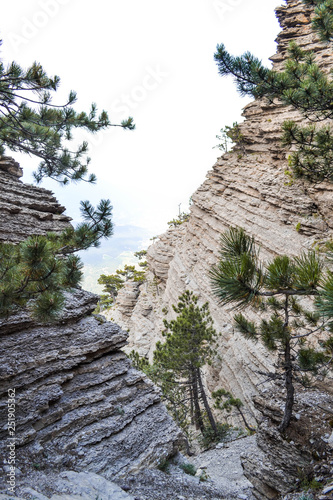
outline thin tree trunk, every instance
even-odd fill
[[[286,399],[284,413],[282,421],[279,427],[280,432],[284,432],[289,425],[291,420],[294,401],[293,371],[292,367],[291,352],[290,339],[286,339],[286,342],[284,354],[284,359],[285,367],[284,365],[285,375]],[[286,296],[285,303],[285,320],[284,327],[288,329],[289,319],[289,303],[288,296]]]
[[[191,384],[189,385],[190,401],[190,411],[191,423],[193,426],[194,422],[194,404],[193,389]]]
[[[204,429],[204,425],[200,408],[199,402],[198,383],[196,370],[194,367],[191,371],[192,377],[192,388],[193,394],[194,414],[194,418],[197,429],[198,427],[203,435]]]
[[[284,412],[283,419],[279,427],[279,431],[283,432],[286,430],[290,423],[292,415],[292,411],[294,402],[294,391],[293,380],[292,365],[290,351],[290,343],[288,340],[285,350],[285,385],[287,393]]]
[[[201,395],[202,400],[211,426],[215,434],[217,435],[217,428],[216,423],[209,405],[205,391],[203,386],[202,379],[200,371],[200,368],[197,368],[197,377]]]
[[[250,426],[249,425],[247,421],[243,412],[239,406],[236,406],[237,409],[240,414],[246,428],[251,432],[255,430],[255,429]]]

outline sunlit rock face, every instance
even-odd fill
[[[0,376],[1,380],[0,399],[0,416],[3,424],[7,421],[8,399],[15,401],[15,427],[16,466],[23,471],[34,464],[45,471],[69,469],[79,471],[83,470],[102,474],[105,478],[115,478],[156,463],[172,453],[179,436],[179,431],[160,401],[160,395],[150,381],[141,373],[133,369],[128,358],[121,350],[127,342],[128,333],[115,324],[93,315],[98,299],[96,295],[78,289],[66,295],[66,306],[58,322],[50,324],[38,324],[32,320],[27,311],[23,309],[10,317],[0,319]],[[1,186],[0,191],[0,241],[15,243],[33,234],[44,234],[48,231],[58,232],[68,227],[70,218],[63,215],[64,208],[60,206],[50,191],[23,184],[18,178],[23,174],[18,164],[11,159],[1,158],[0,163]],[[7,426],[3,425],[0,430],[0,447],[3,461],[8,455],[9,436]],[[0,467],[0,476],[4,471]]]
[[[194,194],[189,221],[177,228],[172,228],[148,249],[149,272],[147,282],[142,285],[136,303],[126,304],[126,290],[120,292],[115,308],[110,314],[116,321],[130,332],[130,347],[151,358],[155,343],[162,336],[164,311],[169,310],[167,318],[174,316],[170,306],[176,303],[179,296],[185,289],[193,290],[199,297],[201,303],[208,301],[216,329],[222,333],[219,349],[222,361],[218,360],[206,372],[206,383],[211,390],[221,387],[227,388],[244,401],[250,412],[256,412],[251,399],[263,377],[258,373],[275,369],[263,346],[246,340],[233,330],[232,321],[234,311],[227,307],[221,307],[212,294],[208,271],[218,260],[220,235],[231,226],[241,226],[253,237],[261,248],[261,258],[267,259],[279,254],[296,255],[303,250],[311,248],[316,241],[329,238],[333,231],[333,185],[323,182],[314,185],[297,179],[292,182],[286,173],[290,151],[282,148],[280,139],[282,123],[287,119],[304,122],[304,118],[292,109],[278,102],[270,103],[264,99],[252,101],[244,110],[245,120],[240,127],[244,140],[240,149],[223,155],[208,173],[207,178]],[[283,68],[289,41],[294,40],[302,47],[314,51],[321,66],[328,70],[333,67],[333,56],[330,47],[320,42],[311,29],[310,20],[311,10],[299,0],[289,0],[286,5],[276,10],[282,29],[277,39],[277,53],[271,58],[276,70]]]

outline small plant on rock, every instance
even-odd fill
[[[196,467],[193,464],[189,463],[182,463],[180,466],[180,467],[186,474],[190,475],[195,476],[197,471]]]

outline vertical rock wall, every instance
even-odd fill
[[[151,356],[157,339],[161,338],[163,309],[171,310],[171,304],[176,303],[179,295],[187,288],[198,294],[201,302],[209,301],[216,328],[222,335],[219,347],[222,361],[209,368],[206,379],[208,387],[212,390],[221,387],[229,389],[252,409],[251,396],[257,392],[257,384],[263,380],[257,372],[275,369],[263,346],[246,340],[239,334],[233,331],[232,323],[233,311],[229,308],[220,306],[212,294],[208,274],[210,267],[218,261],[220,235],[231,226],[241,226],[252,236],[261,247],[261,257],[266,258],[279,254],[296,255],[301,251],[312,247],[315,241],[326,239],[333,234],[333,185],[328,183],[312,184],[297,179],[291,184],[287,175],[289,151],[282,148],[280,141],[282,123],[287,119],[304,120],[296,111],[277,102],[269,103],[264,98],[249,104],[244,110],[245,121],[241,125],[241,132],[245,140],[243,149],[223,155],[208,173],[205,181],[193,195],[190,220],[178,228],[171,229],[160,237],[148,250],[149,273],[147,282],[143,285],[134,306],[127,301],[128,289],[119,294],[118,304],[111,314],[118,323],[130,330],[130,344],[143,355]],[[333,57],[330,47],[318,41],[310,26],[311,9],[298,0],[287,0],[287,4],[276,10],[282,29],[277,39],[277,53],[271,58],[276,70],[282,69],[285,60],[288,43],[293,39],[303,48],[313,50],[319,63],[328,70],[333,67]]]

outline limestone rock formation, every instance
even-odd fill
[[[0,241],[16,243],[26,238],[32,234],[44,234],[48,232],[60,232],[66,228],[72,219],[64,214],[65,208],[58,203],[51,191],[25,184],[18,179],[24,174],[18,163],[10,157],[0,157],[1,184],[0,195]]]
[[[295,417],[287,431],[286,438],[281,436],[277,429],[277,425],[281,419],[283,403],[279,395],[272,396],[266,393],[256,397],[254,401],[263,418],[258,428],[256,439],[259,448],[253,453],[244,453],[242,460],[245,475],[250,480],[254,487],[254,494],[258,500],[276,499],[301,486],[305,488],[313,481],[323,484],[333,476],[333,434],[332,429],[333,401],[332,392],[311,390],[298,387],[295,409]]]
[[[121,292],[118,297],[118,307],[110,313],[118,323],[130,331],[129,345],[150,358],[156,341],[161,338],[163,311],[168,310],[168,318],[172,317],[171,307],[186,288],[198,295],[202,303],[208,301],[217,331],[222,333],[219,350],[222,357],[222,364],[218,361],[208,370],[206,379],[208,387],[213,390],[224,386],[243,401],[251,413],[257,413],[251,399],[262,379],[258,373],[273,369],[271,358],[260,344],[254,344],[233,331],[232,322],[233,312],[227,307],[221,308],[212,294],[208,272],[218,259],[220,234],[231,226],[240,226],[253,236],[260,247],[262,258],[269,258],[277,254],[287,254],[292,256],[312,247],[315,242],[327,239],[333,234],[333,185],[325,182],[313,184],[297,179],[292,182],[285,172],[288,168],[288,156],[291,152],[282,148],[280,141],[282,123],[287,119],[304,120],[295,110],[278,102],[270,103],[264,98],[253,102],[244,109],[245,120],[240,126],[244,140],[239,148],[222,156],[208,173],[207,178],[192,197],[193,202],[189,221],[178,228],[171,229],[149,248],[147,258],[149,269],[147,281],[141,288],[136,304],[126,304],[124,315],[124,299]],[[276,13],[283,29],[277,39],[277,54],[271,58],[276,69],[281,68],[285,60],[288,43],[294,39],[301,47],[315,51],[317,60],[328,70],[333,67],[333,55],[326,45],[320,42],[311,29],[310,20],[312,10],[299,0],[287,0],[286,5],[277,9]]]
[[[92,315],[98,300],[96,295],[78,289],[66,295],[66,305],[60,319],[54,324],[36,324],[25,310],[0,321],[0,375],[1,379],[0,400],[0,450],[4,461],[0,465],[0,477],[5,478],[5,468],[9,463],[9,445],[15,443],[16,465],[23,472],[33,464],[44,470],[62,470],[87,471],[102,474],[104,478],[117,478],[158,462],[172,453],[180,434],[178,429],[160,401],[160,396],[153,384],[141,373],[133,369],[129,360],[120,349],[125,346],[128,334],[114,323],[106,322],[105,318]],[[70,219],[62,214],[64,209],[60,207],[51,192],[23,184],[18,178],[21,171],[15,162],[7,158],[0,161],[2,184],[0,192],[0,240],[16,242],[31,234],[42,234],[48,231],[59,231],[68,225]],[[15,427],[13,437],[7,427],[8,403],[15,404]]]
[[[133,496],[128,494],[118,486],[93,473],[82,472],[64,471],[58,475],[52,474],[35,473],[31,475],[30,480],[32,486],[26,486],[20,487],[20,497],[15,497],[11,495],[4,495],[0,494],[0,500],[25,500],[29,499],[42,500],[94,500],[98,499],[109,500],[134,500]],[[40,493],[41,489],[45,494]]]

